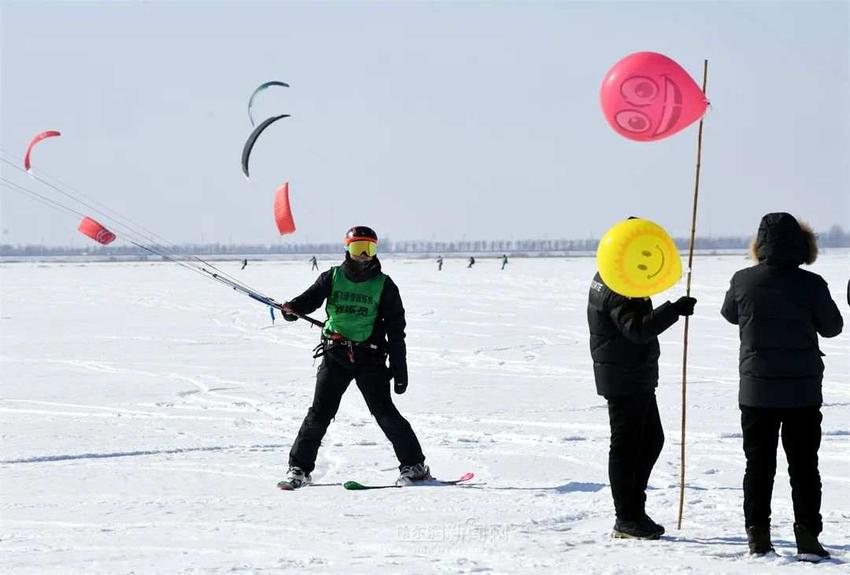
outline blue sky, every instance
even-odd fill
[[[382,237],[402,239],[596,238],[615,222],[631,214],[651,218],[679,237],[690,230],[697,124],[666,140],[644,144],[623,139],[606,124],[597,101],[602,77],[617,60],[635,51],[659,51],[676,60],[700,83],[704,58],[709,60],[708,96],[712,104],[705,120],[698,235],[751,235],[766,211],[790,211],[822,231],[834,224],[850,227],[850,2],[53,2],[0,0],[0,149],[5,158],[19,158],[32,134],[56,128],[64,134],[34,151],[35,168],[173,242],[270,243],[338,240],[351,224],[372,225]],[[0,186],[3,243],[85,244],[74,217]],[[254,149],[251,182],[242,177],[239,162],[242,145],[251,128],[245,105],[255,85],[276,78],[292,86],[259,95],[255,115],[293,114],[268,130]],[[271,217],[274,190],[288,180],[298,232],[281,240]],[[48,194],[38,183],[3,164],[1,176]]]

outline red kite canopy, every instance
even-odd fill
[[[278,188],[275,196],[274,205],[274,216],[277,227],[281,235],[293,233],[296,229],[290,206],[289,198],[288,181]]]
[[[116,235],[107,229],[98,222],[91,218],[86,216],[81,221],[78,227],[79,231],[101,244],[106,245],[110,243],[116,239]]]
[[[31,168],[30,156],[33,148],[36,144],[45,139],[51,137],[57,137],[61,135],[60,131],[48,130],[36,135],[30,142],[26,150],[24,161],[25,170],[29,171]]]

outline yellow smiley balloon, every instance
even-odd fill
[[[681,278],[682,270],[679,252],[672,239],[662,227],[649,220],[635,218],[624,221],[614,226],[605,234],[600,242],[596,255],[599,272],[604,282],[612,291],[627,297],[647,297],[661,292],[673,286]]]

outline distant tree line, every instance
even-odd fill
[[[471,240],[447,241],[415,240],[381,240],[380,247],[382,253],[407,254],[450,254],[454,253],[473,254],[516,254],[520,253],[535,254],[574,252],[594,252],[600,239],[581,239]],[[260,244],[224,244],[220,243],[172,245],[164,248],[150,246],[154,251],[180,255],[228,255],[301,254],[308,255],[337,254],[341,251],[340,242],[325,243],[301,243],[264,245]],[[150,252],[134,246],[93,246],[82,248],[0,244],[0,256],[24,257],[83,255],[152,257]],[[701,250],[724,250],[747,249],[751,240],[749,236],[724,236],[720,237],[698,237],[695,241],[695,248]],[[841,226],[835,225],[828,232],[818,234],[819,248],[850,247],[850,233],[844,231]],[[676,244],[682,249],[688,249],[689,238],[675,238]]]

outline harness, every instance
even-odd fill
[[[355,349],[361,349],[373,351],[377,351],[380,349],[378,345],[366,342],[355,342],[345,337],[341,334],[337,332],[332,332],[329,337],[323,335],[321,341],[313,350],[313,360],[328,355],[333,358],[337,357],[332,351],[338,349],[344,349],[347,357],[351,365],[355,364]]]

